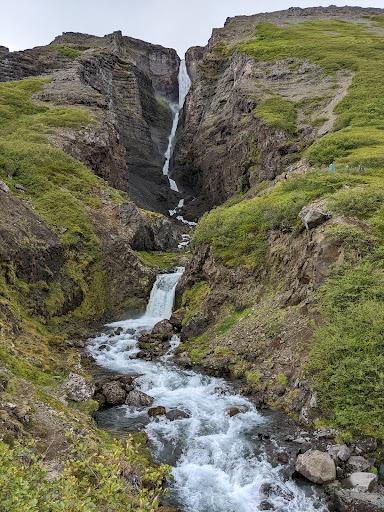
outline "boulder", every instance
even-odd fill
[[[247,408],[243,406],[239,407],[233,406],[235,407],[231,407],[227,410],[227,414],[231,417],[233,417],[241,413],[243,413],[247,412]]]
[[[165,407],[161,406],[156,406],[158,407],[150,408],[148,411],[148,415],[151,417],[163,416],[166,415],[166,411]]]
[[[68,399],[73,401],[80,402],[86,401],[92,398],[94,394],[95,390],[95,385],[91,382],[87,381],[83,376],[73,373],[70,373],[63,385]]]
[[[166,414],[166,418],[170,420],[171,421],[190,418],[190,414],[184,411],[176,409],[175,409],[168,411]]]
[[[347,469],[351,472],[364,472],[371,467],[371,463],[361,456],[351,456],[348,460],[347,465]]]
[[[156,324],[152,330],[152,335],[160,335],[169,339],[169,338],[173,336],[174,332],[172,323],[169,322],[171,321],[166,320],[162,320]]]
[[[4,181],[0,180],[0,190],[5,193],[7,193],[11,190],[9,188]]]
[[[107,383],[102,386],[101,391],[105,398],[107,404],[115,406],[119,405],[123,405],[125,403],[126,395],[127,395],[126,391],[123,387],[122,383],[118,381],[113,381]]]
[[[350,475],[347,479],[343,480],[342,485],[346,488],[353,489],[361,491],[365,491],[372,492],[376,486],[378,478],[375,474],[367,472],[355,472]]]
[[[289,457],[288,453],[284,452],[279,452],[277,455],[277,462],[284,465],[289,463]]]
[[[141,391],[137,390],[133,390],[127,394],[126,401],[125,399],[125,404],[134,407],[144,407],[152,405],[154,399],[148,395]]]
[[[297,457],[296,464],[296,471],[313,483],[322,484],[336,480],[336,468],[335,463],[328,453],[310,449],[303,454],[301,454]]]
[[[184,317],[185,313],[185,311],[181,309],[179,309],[173,313],[169,321],[171,323],[175,330],[180,331],[182,327],[182,321]]]
[[[345,445],[336,444],[338,445],[332,445],[327,448],[327,452],[329,453],[333,460],[338,461],[345,462],[350,458],[351,454],[351,450],[348,446],[344,444]]]
[[[330,214],[324,211],[318,207],[312,206],[307,206],[300,211],[299,216],[307,230],[314,228],[322,224],[331,218]]]
[[[294,497],[293,493],[286,487],[284,487],[277,483],[273,482],[265,482],[260,486],[259,493],[262,498],[267,499],[275,497],[279,498],[283,498],[288,501],[292,500]]]

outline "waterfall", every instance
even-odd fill
[[[180,267],[174,273],[168,274],[160,274],[157,278],[151,292],[145,315],[146,318],[151,319],[168,319],[171,317],[175,295],[176,287],[179,280],[184,272],[184,268]]]

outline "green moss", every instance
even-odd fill
[[[55,382],[51,375],[37,368],[32,364],[28,363],[21,355],[14,355],[4,346],[0,346],[0,360],[3,367],[5,367],[11,371],[17,376],[28,380],[36,384],[45,385],[49,385]]]
[[[135,251],[135,253],[143,264],[150,267],[159,269],[164,270],[169,269],[178,265],[180,258],[180,253],[164,252],[157,252],[139,251]]]
[[[194,234],[194,243],[198,245],[204,243],[210,243],[215,256],[229,266],[241,265],[253,268],[264,266],[269,231],[275,229],[294,230],[298,223],[298,214],[303,206],[313,200],[326,194],[331,194],[346,185],[350,186],[356,183],[365,183],[363,178],[346,174],[333,175],[323,172],[313,172],[283,182],[253,198],[244,200],[238,204],[219,207],[204,215],[198,224]]]
[[[265,100],[254,110],[254,114],[265,122],[269,126],[283,130],[292,135],[296,134],[297,128],[297,114],[295,104],[279,96],[273,97]]]
[[[211,350],[208,344],[209,337],[209,333],[204,333],[203,335],[190,339],[183,343],[180,350],[186,350],[191,360],[192,364],[197,365],[201,365],[205,357],[209,354]]]
[[[384,334],[384,270],[381,262],[369,259],[354,267],[345,267],[327,281],[320,290],[321,310],[325,323],[315,331],[315,342],[310,357],[310,366],[313,376],[313,382],[325,414],[338,426],[355,434],[372,436],[384,439],[384,429],[382,419],[384,388],[384,357],[383,352]]]
[[[63,56],[67,57],[71,59],[75,59],[79,57],[82,53],[81,51],[76,48],[70,46],[62,45],[52,45],[52,44],[47,48],[51,51],[56,52]]]
[[[196,283],[188,290],[184,291],[181,301],[181,305],[186,309],[186,313],[183,319],[183,325],[186,325],[195,314],[202,311],[210,292],[210,287],[206,281],[201,281]]]
[[[259,371],[257,370],[253,370],[255,371],[247,371],[245,374],[246,381],[250,384],[256,393],[259,389],[261,381],[261,376]]]
[[[289,383],[288,377],[283,373],[279,373],[276,378],[277,383],[282,386],[287,387]]]
[[[222,322],[217,325],[216,330],[217,335],[224,335],[230,330],[240,321],[250,315],[252,308],[247,308],[241,311],[235,312],[225,318]]]

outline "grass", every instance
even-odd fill
[[[71,59],[75,59],[79,57],[82,53],[81,51],[75,48],[69,46],[63,45],[50,45],[49,44],[48,49],[53,52],[56,52],[65,57],[67,57]]]
[[[346,173],[333,175],[319,171],[309,173],[303,176],[280,183],[276,186],[263,192],[254,198],[244,200],[235,205],[218,207],[204,216],[199,222],[194,235],[194,244],[210,243],[215,256],[229,266],[236,266],[240,265],[251,268],[259,268],[265,264],[265,258],[268,246],[268,235],[271,230],[276,229],[294,230],[298,223],[298,214],[303,206],[320,197],[331,194],[345,186],[349,187],[367,181],[363,177],[352,175]]]
[[[210,293],[210,287],[206,281],[199,281],[193,285],[190,289],[184,291],[181,301],[182,307],[186,309],[186,313],[183,319],[183,325],[185,325],[199,312],[201,312]]]
[[[58,127],[78,130],[94,122],[93,116],[84,108],[60,108],[35,102],[32,97],[49,81],[38,77],[19,81],[0,84],[0,177],[17,193],[14,187],[16,183],[24,186],[26,194],[38,215],[58,234],[65,247],[66,271],[82,290],[84,301],[76,313],[78,317],[93,318],[101,314],[105,308],[104,275],[100,241],[97,236],[92,218],[91,211],[102,206],[99,198],[102,190],[115,196],[117,194],[99,180],[91,170],[59,149],[50,145],[47,135]],[[60,305],[63,301],[63,292],[57,283],[51,290],[46,302],[48,313],[53,316],[60,314]]]
[[[141,262],[145,265],[153,268],[157,268],[162,270],[166,270],[176,266],[179,264],[180,257],[180,253],[163,252],[137,251],[135,253],[138,257]]]
[[[247,317],[251,313],[252,309],[250,308],[243,309],[245,310],[235,312],[226,317],[222,322],[217,325],[216,330],[217,335],[224,335],[235,326],[238,322]]]
[[[295,104],[279,96],[274,96],[263,101],[254,111],[255,116],[260,118],[269,126],[283,130],[293,136],[297,130],[297,113]]]

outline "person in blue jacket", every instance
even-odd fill
[[[333,162],[332,162],[329,167],[330,168],[330,172],[333,173],[335,173],[336,169],[335,163]]]

